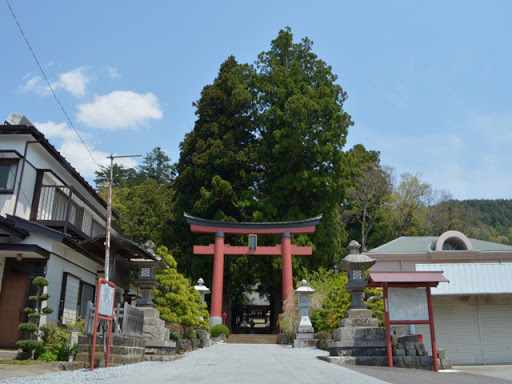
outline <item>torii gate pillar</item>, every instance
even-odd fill
[[[213,270],[212,293],[211,299],[210,322],[210,327],[214,325],[223,323],[221,313],[222,315],[222,304],[223,282],[224,260],[224,240],[225,236],[224,232],[216,232],[215,235],[214,260]]]
[[[286,312],[287,306],[293,305],[293,303],[290,303],[289,299],[293,294],[293,283],[292,264],[291,241],[291,235],[288,231],[281,234],[281,246],[282,268],[282,287],[283,307]]]

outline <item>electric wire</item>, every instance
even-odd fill
[[[86,149],[89,155],[98,168],[100,168],[100,166],[93,156],[92,153],[80,135],[78,131],[75,127],[67,112],[57,96],[42,67],[26,36],[20,24],[17,19],[15,14],[8,0],[5,1],[17,25],[19,30],[25,41],[29,49],[47,84],[51,92],[64,114],[67,120],[79,139]]]

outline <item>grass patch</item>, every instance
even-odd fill
[[[22,365],[20,366],[34,365],[45,364],[46,362],[38,360],[29,360],[31,359],[25,360],[18,360],[12,359],[14,360],[0,360],[0,365]]]

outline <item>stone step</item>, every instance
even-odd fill
[[[184,355],[160,355],[154,354],[156,355],[145,355],[144,360],[147,361],[163,361],[168,362],[177,360],[182,358],[186,356]]]
[[[277,335],[273,334],[232,334],[227,338],[226,343],[250,344],[276,344],[277,339]]]
[[[0,360],[12,360],[17,358],[21,358],[23,354],[23,352],[16,350],[2,350],[4,349],[0,350]]]

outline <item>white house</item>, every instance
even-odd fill
[[[18,324],[26,320],[23,308],[30,305],[28,298],[35,291],[30,281],[37,276],[45,276],[49,282],[47,291],[51,296],[47,303],[55,311],[46,317],[48,321],[72,321],[78,316],[85,316],[86,302],[95,300],[95,292],[98,278],[104,276],[106,212],[106,203],[95,191],[32,124],[25,116],[12,114],[0,129],[0,348],[13,347],[20,338]],[[130,259],[150,258],[163,265],[152,253],[132,242],[114,228],[111,243],[110,280],[117,285],[116,302],[129,301],[136,293],[135,287],[130,285]]]
[[[450,283],[443,283],[432,289],[432,298],[437,346],[447,350],[447,357],[455,364],[512,364],[512,246],[472,239],[457,231],[447,231],[440,236],[414,237],[402,237],[365,253],[377,261],[370,271],[442,271]],[[416,332],[422,334],[426,346],[430,346],[430,336],[428,327],[417,325]]]

